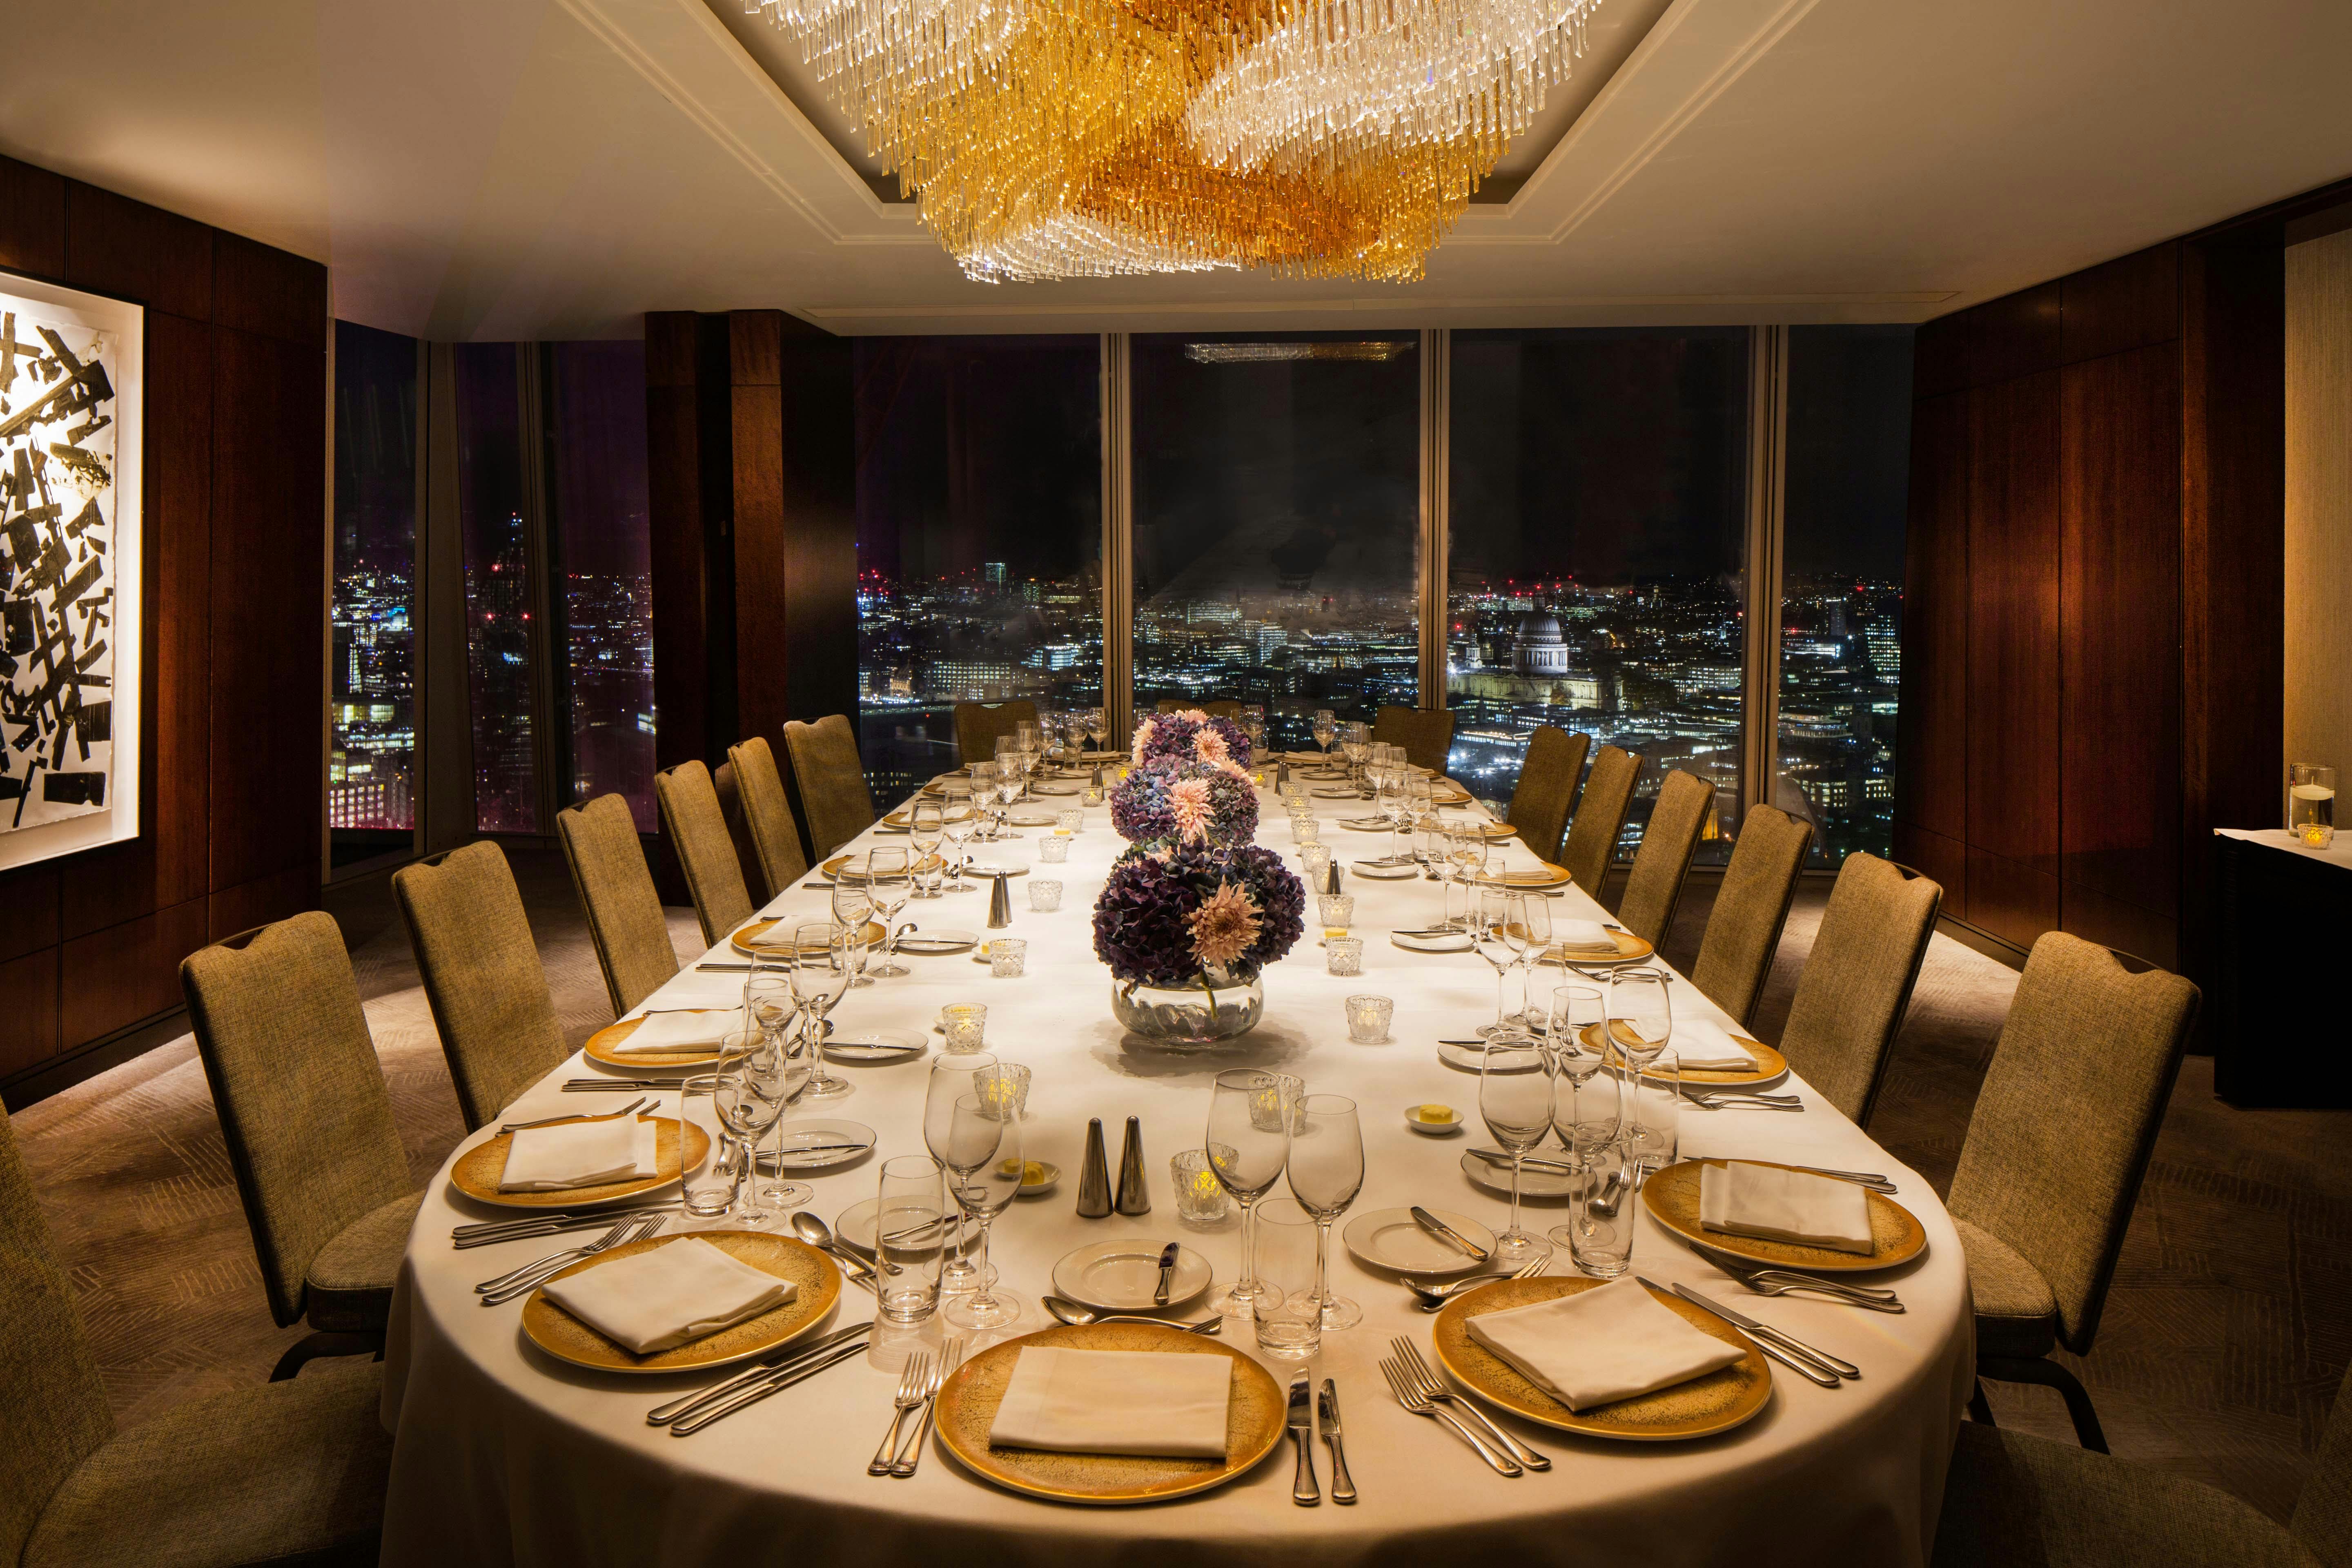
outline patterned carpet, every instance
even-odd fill
[[[2212,1099],[2210,1062],[2192,1058],[2181,1075],[2136,1214],[2095,1353],[2071,1363],[2092,1391],[2116,1454],[2217,1484],[2281,1520],[2292,1510],[2352,1344],[2352,1170],[2338,1157],[2347,1113],[2239,1112]],[[192,1042],[184,1037],[20,1113],[15,1125],[69,1267],[117,1417],[131,1426],[205,1392],[259,1380],[301,1330],[272,1327],[217,1124]],[[1942,1186],[1954,1166],[1979,1083],[2015,984],[2013,973],[1941,936],[1929,953],[1873,1126],[1881,1142]],[[425,1181],[461,1134],[457,1110],[404,936],[382,879],[336,891],[329,902],[344,927],[415,1180]],[[575,1043],[610,1017],[592,950],[560,855],[525,851],[513,856],[562,1022]],[[1810,888],[1798,901],[1758,1024],[1764,1038],[1775,1039],[1819,920],[1824,889]],[[2072,1434],[2053,1391],[1995,1385],[1990,1397],[2001,1422],[2066,1440]],[[1694,885],[1681,910],[1667,956],[1685,962],[1705,922],[1711,889]],[[681,954],[699,950],[691,911],[673,910],[670,925]]]

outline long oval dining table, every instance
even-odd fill
[[[889,1419],[898,1373],[860,1356],[682,1439],[646,1423],[647,1409],[709,1378],[592,1373],[544,1356],[520,1331],[520,1300],[486,1309],[472,1286],[564,1244],[541,1238],[455,1251],[452,1226],[511,1215],[456,1193],[449,1166],[495,1129],[470,1135],[429,1186],[398,1280],[387,1347],[384,1421],[396,1436],[381,1560],[388,1564],[518,1563],[541,1568],[756,1563],[995,1564],[1501,1564],[1522,1561],[1642,1564],[1923,1563],[1929,1554],[1948,1458],[1973,1377],[1973,1319],[1962,1248],[1937,1194],[1792,1073],[1803,1113],[1682,1108],[1682,1152],[1885,1173],[1927,1236],[1921,1257],[1867,1280],[1898,1289],[1907,1311],[1881,1314],[1805,1296],[1752,1296],[1643,1213],[1632,1266],[1664,1287],[1680,1281],[1859,1365],[1863,1377],[1825,1390],[1775,1364],[1768,1405],[1738,1429],[1696,1441],[1634,1444],[1582,1437],[1497,1415],[1554,1463],[1549,1471],[1505,1479],[1444,1429],[1398,1406],[1375,1365],[1397,1334],[1428,1346],[1433,1321],[1396,1280],[1357,1266],[1334,1237],[1334,1285],[1364,1308],[1360,1326],[1327,1334],[1310,1371],[1337,1380],[1358,1505],[1296,1506],[1288,1439],[1238,1481],[1185,1499],[1134,1507],[1079,1507],[1008,1492],[960,1468],[933,1436],[912,1479],[871,1478],[866,1466]],[[806,1175],[825,1221],[874,1194],[881,1159],[922,1152],[921,1112],[941,1005],[984,1002],[989,1049],[1032,1068],[1026,1153],[1062,1168],[1058,1190],[1016,1202],[995,1221],[993,1261],[1028,1313],[992,1341],[1052,1326],[1039,1305],[1057,1259],[1084,1244],[1124,1237],[1181,1241],[1212,1262],[1221,1289],[1238,1264],[1238,1232],[1179,1223],[1169,1159],[1202,1143],[1214,1073],[1239,1065],[1278,1069],[1359,1105],[1368,1172],[1353,1212],[1420,1203],[1504,1226],[1507,1200],[1471,1183],[1459,1166],[1478,1131],[1478,1079],[1442,1061],[1436,1044],[1494,1018],[1496,975],[1477,954],[1410,952],[1388,936],[1436,917],[1442,889],[1426,879],[1347,879],[1364,949],[1360,977],[1330,976],[1315,920],[1290,955],[1265,969],[1264,1020],[1241,1039],[1192,1055],[1139,1046],[1113,1020],[1110,975],[1092,952],[1092,904],[1123,842],[1094,806],[1058,867],[1038,860],[1039,826],[975,854],[1032,869],[1011,879],[1012,935],[1028,940],[1026,974],[1000,980],[967,953],[903,959],[913,973],[852,991],[835,1014],[844,1032],[888,1028],[930,1039],[919,1060],[833,1068],[855,1090],[794,1112],[870,1125],[878,1146],[857,1163]],[[1103,1120],[1115,1173],[1126,1118],[1139,1118],[1151,1212],[1084,1219],[1075,1206],[1087,1119]],[[509,1109],[515,1120],[592,1110],[563,1080],[604,1070],[574,1054]],[[685,968],[643,1006],[727,1005],[740,1000],[742,974]],[[921,928],[983,930],[990,905],[985,883],[904,910]],[[1350,1044],[1342,999],[1364,992],[1395,1000],[1388,1043]],[[1314,801],[1341,865],[1389,852],[1386,836],[1339,827],[1349,803]],[[1468,1136],[1430,1138],[1405,1126],[1406,1108],[1433,1100],[1465,1111]],[[761,912],[822,920],[829,894],[805,879]],[[1259,840],[1297,860],[1280,804],[1266,794]],[[1031,913],[1024,884],[1051,876],[1065,885],[1058,912]],[[1685,981],[1670,988],[1681,1015],[1732,1023]],[[844,1281],[836,1322],[869,1315],[873,1297]],[[1583,889],[1552,903],[1558,916],[1602,918]],[[1250,1323],[1229,1319],[1221,1342],[1258,1356]],[[1530,1205],[1530,1227],[1541,1232],[1566,1211]],[[847,848],[908,842],[876,827]],[[1296,1367],[1260,1356],[1279,1383]]]

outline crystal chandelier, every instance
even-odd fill
[[[1410,281],[1582,49],[1585,21],[1599,0],[746,0],[793,37],[827,88],[863,127],[871,153],[919,198],[920,215],[970,277],[992,282],[1259,267],[1283,276]]]

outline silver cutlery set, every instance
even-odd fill
[[[1318,1392],[1308,1375],[1302,1373],[1290,1382],[1287,1397],[1286,1425],[1297,1447],[1292,1500],[1301,1507],[1318,1506],[1322,1499],[1315,1468],[1315,1442],[1319,1426],[1321,1438],[1330,1448],[1332,1473],[1331,1500],[1339,1505],[1353,1505],[1360,1499],[1346,1461],[1339,1399],[1334,1380],[1326,1376]]]
[[[867,1468],[870,1476],[912,1477],[919,1464],[922,1443],[931,1425],[936,1399],[945,1381],[961,1362],[965,1341],[950,1335],[939,1353],[919,1351],[909,1357],[893,1401],[894,1413],[891,1424]]]

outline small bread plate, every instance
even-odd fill
[[[957,929],[918,930],[900,935],[895,949],[899,955],[926,956],[946,956],[968,952],[982,940],[979,932]]]
[[[1213,1275],[1210,1264],[1201,1255],[1179,1244],[1139,1237],[1092,1243],[1069,1252],[1055,1264],[1052,1278],[1056,1293],[1097,1310],[1124,1314],[1178,1309],[1207,1289]],[[1178,1251],[1167,1302],[1155,1302],[1162,1254],[1168,1245],[1177,1245]]]
[[[787,939],[763,944],[758,940],[771,930],[784,922],[774,919],[763,919],[751,921],[737,931],[730,940],[737,952],[757,958],[774,958],[782,962],[791,955]],[[868,921],[866,930],[866,941],[870,945],[881,942],[886,935],[884,927],[878,922]],[[793,922],[797,925],[825,925],[824,920],[804,920]]]
[[[1520,1194],[1523,1200],[1561,1200],[1574,1195],[1579,1178],[1561,1168],[1566,1163],[1563,1152],[1552,1145],[1528,1155],[1521,1172]],[[1511,1188],[1511,1169],[1507,1163],[1497,1164],[1481,1155],[1497,1153],[1496,1150],[1465,1150],[1460,1162],[1461,1169],[1473,1184],[1497,1196],[1508,1198]]]
[[[1409,1207],[1396,1207],[1370,1211],[1352,1217],[1341,1234],[1344,1246],[1360,1263],[1403,1275],[1433,1276],[1460,1273],[1486,1266],[1452,1243],[1427,1231],[1415,1221]],[[1427,1208],[1428,1212],[1477,1247],[1491,1252],[1496,1241],[1491,1229],[1471,1217],[1442,1208]]]
[[[1469,933],[1457,931],[1431,936],[1403,931],[1391,931],[1390,940],[1393,945],[1406,951],[1426,953],[1459,953],[1472,952],[1474,942]]]
[[[1707,1248],[1767,1265],[1823,1273],[1872,1271],[1902,1266],[1917,1257],[1927,1245],[1924,1226],[1906,1207],[1874,1191],[1865,1191],[1874,1248],[1869,1256],[1814,1246],[1744,1236],[1703,1227],[1699,1218],[1701,1165],[1726,1163],[1724,1160],[1680,1162],[1651,1175],[1642,1185],[1641,1197],[1653,1218],[1675,1234]],[[1769,1166],[1773,1162],[1742,1162]]]
[[[837,1120],[793,1121],[783,1122],[781,1128],[781,1154],[761,1149],[762,1168],[805,1171],[842,1164],[862,1158],[877,1142],[873,1129],[853,1121]]]
[[[1050,827],[1056,825],[1057,816],[1055,812],[1034,809],[1010,811],[1006,819],[1013,826]]]
[[[793,1296],[763,1314],[667,1350],[640,1356],[604,1336],[548,1299],[543,1287],[528,1297],[521,1314],[522,1331],[535,1346],[555,1359],[593,1370],[629,1373],[659,1373],[714,1369],[772,1352],[818,1328],[836,1302],[844,1277],[829,1256],[792,1237],[721,1229],[625,1242],[551,1275],[549,1283],[652,1249],[697,1240],[714,1245],[741,1262],[793,1283]]]
[[[1403,1120],[1408,1129],[1424,1136],[1444,1138],[1457,1135],[1466,1125],[1463,1113],[1450,1106],[1433,1103],[1423,1103],[1406,1108]]]
[[[1349,865],[1352,875],[1370,879],[1389,880],[1395,879],[1408,879],[1423,875],[1423,868],[1418,862],[1411,861],[1401,864],[1385,864],[1378,860],[1353,860]]]
[[[878,1198],[866,1198],[845,1209],[836,1217],[834,1227],[836,1237],[852,1248],[868,1257],[873,1256]],[[977,1240],[980,1231],[978,1219],[960,1212],[955,1216],[964,1242],[969,1244]],[[929,1230],[942,1239],[952,1241],[953,1236],[945,1218],[929,1223]]]
[[[639,1116],[638,1121],[653,1122],[656,1132],[655,1176],[590,1186],[544,1191],[505,1193],[499,1189],[514,1134],[500,1133],[461,1153],[451,1168],[449,1182],[459,1193],[480,1203],[504,1207],[582,1209],[601,1206],[677,1184],[679,1179],[677,1119],[674,1114],[661,1117]],[[698,1123],[687,1122],[688,1164],[698,1165],[709,1152],[709,1136]],[[608,1119],[585,1115],[571,1120],[584,1121]]]
[[[1024,1165],[1022,1182],[1015,1196],[1025,1199],[1047,1195],[1058,1186],[1063,1173],[1058,1165],[1049,1162],[1027,1161]]]
[[[928,1052],[928,1037],[901,1030],[869,1030],[852,1035],[835,1035],[825,1040],[824,1049],[827,1059],[854,1064],[875,1064],[915,1059]]]

